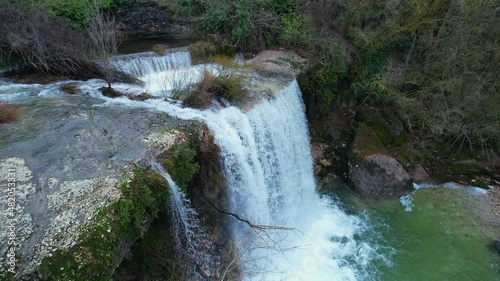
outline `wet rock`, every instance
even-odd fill
[[[374,154],[363,159],[357,158],[350,161],[350,179],[356,191],[363,197],[367,199],[375,199],[392,198],[400,196],[411,190],[411,178],[409,175],[397,160],[390,156],[379,154]]]
[[[315,165],[314,168],[314,175],[317,176],[319,175],[322,169],[321,165]]]

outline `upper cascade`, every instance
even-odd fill
[[[112,58],[112,62],[113,66],[122,71],[133,76],[133,77],[138,78],[154,73],[157,73],[169,70],[187,68],[191,67],[191,56],[189,52],[186,48],[179,48],[177,49],[172,49],[164,55],[159,55],[153,52],[148,52],[133,54],[118,56]]]

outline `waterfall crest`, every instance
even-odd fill
[[[168,70],[186,68],[191,67],[191,54],[186,50],[180,49],[161,55],[157,55],[152,52],[148,52],[136,54],[117,56],[112,58],[112,64],[119,70],[129,74],[136,78],[140,78],[149,74],[162,72]]]

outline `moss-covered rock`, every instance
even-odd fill
[[[168,184],[162,176],[151,170],[135,170],[132,178],[123,182],[120,187],[122,195],[118,201],[100,210],[93,219],[91,223],[82,230],[75,244],[71,248],[56,251],[50,256],[43,259],[37,273],[41,280],[111,280],[114,272],[120,263],[126,251],[135,240],[141,237],[149,225],[168,204],[169,200],[169,191]]]
[[[199,164],[195,160],[196,155],[197,151],[191,147],[191,143],[190,140],[186,140],[185,142],[177,145],[165,153],[161,156],[163,165],[179,187],[183,190],[186,195],[188,192],[188,183],[192,180],[193,176],[197,173],[200,167]]]
[[[364,123],[358,124],[358,126],[352,148],[352,153],[351,157],[358,158],[362,159],[374,154],[385,154],[389,153],[379,137],[374,130]]]

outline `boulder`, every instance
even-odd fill
[[[421,184],[435,184],[435,183],[431,177],[429,175],[426,170],[422,165],[418,164],[416,164],[412,173],[412,179],[414,183]]]
[[[350,161],[350,179],[356,191],[363,197],[367,199],[375,199],[394,198],[408,193],[412,188],[412,184],[410,175],[405,170],[397,160],[390,156],[381,154],[375,154],[362,158],[355,158]]]
[[[500,240],[495,240],[493,244],[493,248],[495,249],[498,254],[500,254]]]

